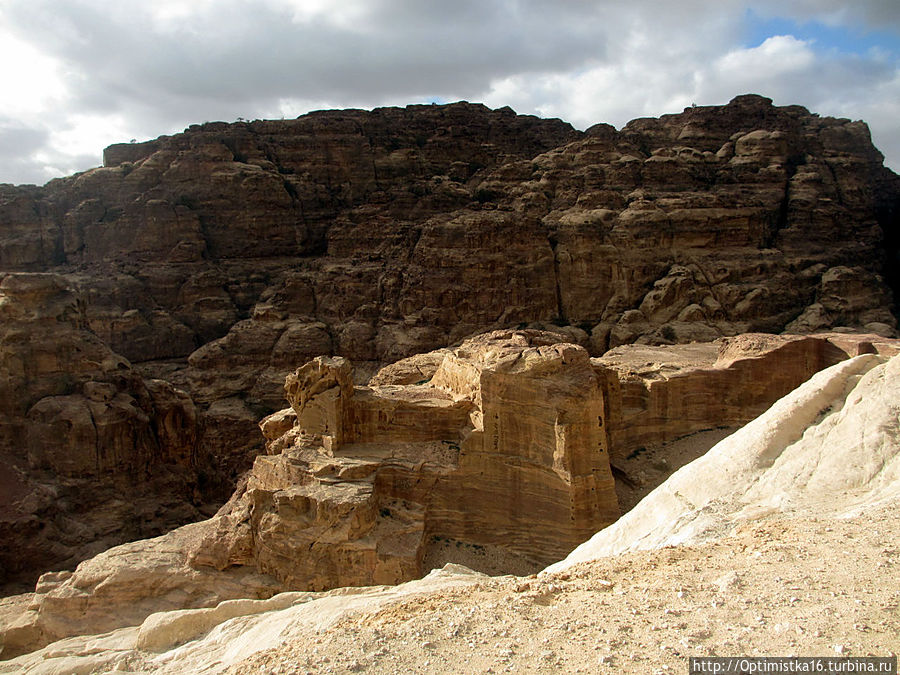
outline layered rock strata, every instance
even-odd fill
[[[818,519],[851,517],[897,503],[900,485],[900,363],[894,344],[892,357],[872,352],[863,353],[823,370],[687,467],[670,478],[618,522],[585,542],[564,560],[549,567],[547,571],[562,571],[580,562],[630,551],[704,542],[721,536],[737,524],[773,516],[814,514]]]
[[[121,541],[157,535],[200,515],[194,498],[197,487],[197,411],[189,396],[161,380],[145,379],[87,328],[82,303],[61,278],[51,274],[17,274],[0,276],[0,464],[0,580],[32,582],[39,570],[55,567],[68,567]]]
[[[896,255],[899,182],[883,165],[863,123],[819,117],[798,106],[776,107],[760,96],[740,96],[725,106],[696,107],[657,119],[636,119],[619,131],[603,124],[579,133],[566,124],[463,103],[370,111],[323,111],[292,120],[197,124],[179,135],[107,149],[105,166],[37,188],[4,187],[0,196],[0,270],[56,270],[87,289],[87,324],[117,352],[135,362],[190,358],[186,379],[196,400],[205,403],[236,396],[277,406],[272,387],[303,357],[332,352],[359,362],[385,362],[443,346],[488,328],[551,320],[578,326],[590,334],[592,352],[632,341],[681,342],[758,330],[808,332],[845,324],[887,334],[895,328],[882,261]]]
[[[812,338],[748,335],[710,345],[658,348],[622,347],[604,359],[591,359],[583,348],[560,341],[557,334],[527,331],[500,331],[466,341],[460,347],[433,355],[385,369],[377,386],[354,386],[350,364],[341,357],[319,357],[289,375],[284,388],[290,407],[263,419],[267,450],[228,504],[212,519],[182,527],[160,538],[118,546],[68,572],[44,574],[33,593],[0,601],[2,655],[9,658],[69,635],[104,632],[141,623],[153,612],[213,606],[230,598],[265,598],[280,591],[395,583],[423,575],[423,559],[437,538],[502,549],[537,562],[559,558],[617,517],[610,465],[614,437],[622,443],[648,442],[704,426],[738,423],[768,395],[805,370],[862,355],[842,370],[855,383],[854,364],[881,364],[900,352],[900,341],[837,333]],[[832,413],[815,402],[840,394],[861,411],[862,404],[842,382],[821,394],[808,384],[803,391],[814,392],[803,414],[820,422]],[[390,384],[391,377],[405,379],[414,366],[426,381],[414,384]],[[650,390],[641,410],[633,403],[635,381]],[[661,421],[666,410],[685,419],[673,419],[670,433]],[[681,401],[685,381],[699,397]],[[827,480],[852,486],[831,468]],[[775,411],[762,416],[791,429]],[[613,376],[621,377],[619,388],[607,386]]]
[[[612,461],[616,463],[631,454],[697,432],[715,428],[742,426],[766,411],[772,403],[804,383],[817,372],[848,358],[867,353],[891,356],[900,353],[900,341],[873,335],[827,333],[808,336],[745,334],[708,343],[666,346],[626,345],[611,350],[602,357],[592,359],[592,364],[601,381],[607,406]]]
[[[301,669],[378,672],[421,671],[438,662],[441,671],[471,668],[528,672],[592,670],[598,659],[598,644],[617,672],[676,671],[684,665],[684,648],[714,655],[749,644],[772,644],[785,653],[798,646],[797,634],[811,653],[891,654],[900,628],[895,602],[900,581],[894,573],[900,531],[900,359],[865,352],[823,371],[657,489],[636,509],[537,576],[488,579],[454,565],[402,586],[345,589],[324,593],[283,593],[267,600],[231,600],[209,608],[155,613],[140,624],[99,635],[80,635],[0,665],[0,673],[138,672],[268,673]],[[853,555],[853,566],[833,552],[837,550]]]
[[[193,553],[193,564],[220,568],[249,563],[294,587],[321,589],[337,586],[394,583],[420,575],[427,546],[435,538],[447,538],[477,545],[499,547],[539,564],[557,558],[598,528],[617,519],[618,511],[609,464],[602,395],[585,349],[558,341],[558,336],[534,331],[499,332],[472,339],[446,354],[427,384],[353,386],[350,364],[342,358],[317,358],[286,378],[285,390],[292,407],[262,421],[268,454],[257,458],[243,495],[217,516],[216,531]]]
[[[297,364],[323,353],[351,358],[361,383],[383,363],[452,344],[486,329],[558,324],[594,356],[623,343],[682,343],[751,331],[808,333],[841,325],[891,336],[896,328],[889,289],[899,247],[900,184],[871,143],[864,123],[818,116],[798,106],[776,107],[760,96],[740,96],[727,105],[691,108],[679,114],[633,121],[619,131],[601,124],[579,133],[560,120],[544,120],[465,103],[363,111],[321,111],[293,120],[203,124],[147,143],[110,146],[104,166],[39,187],[0,186],[0,274],[53,273],[62,292],[77,298],[80,351],[55,345],[75,375],[71,387],[60,377],[41,399],[5,400],[1,453],[21,457],[20,438],[60,421],[62,403],[81,432],[68,435],[65,449],[48,438],[36,442],[41,452],[89,459],[97,453],[84,404],[58,397],[84,395],[123,419],[147,414],[131,438],[119,424],[99,463],[124,475],[143,465],[167,422],[135,387],[77,389],[99,346],[131,364],[129,371],[175,406],[191,431],[174,445],[192,458],[174,485],[149,491],[169,515],[196,516],[193,502],[222,502],[262,448],[255,421],[281,406],[280,385]],[[73,534],[61,548],[48,542],[21,559],[36,569],[63,565],[127,532],[152,533],[114,523],[158,520],[124,499],[120,505],[62,509],[85,514],[62,528]],[[16,500],[47,501],[33,490],[37,467],[13,461]],[[36,358],[26,340],[5,340],[9,363],[24,363]],[[31,294],[25,323],[53,311],[43,294]],[[25,533],[14,527],[9,550],[28,550]],[[51,492],[64,474],[44,476]]]
[[[258,457],[245,483],[213,519],[183,527],[159,539],[117,547],[67,573],[44,575],[35,593],[12,607],[28,610],[8,628],[5,640],[12,652],[74,633],[76,615],[103,631],[128,622],[157,603],[168,607],[181,594],[189,607],[215,603],[226,597],[213,589],[219,573],[229,598],[241,588],[257,597],[277,589],[320,590],[336,587],[399,583],[423,575],[423,557],[436,538],[498,548],[540,566],[561,557],[619,515],[611,472],[603,406],[598,380],[585,349],[558,341],[557,335],[535,331],[500,331],[470,340],[447,354],[428,384],[353,386],[350,364],[340,357],[319,357],[289,375],[284,388],[291,407],[262,420],[268,453]],[[158,579],[162,567],[168,567],[165,584]]]

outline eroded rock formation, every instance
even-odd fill
[[[182,528],[156,540],[123,545],[79,566],[74,573],[44,575],[35,595],[22,599],[27,612],[17,619],[5,641],[11,651],[73,634],[89,621],[99,631],[126,624],[148,608],[170,605],[183,595],[187,607],[214,603],[242,590],[258,597],[276,589],[321,590],[343,586],[394,584],[421,576],[427,549],[441,539],[497,549],[530,562],[535,570],[560,557],[619,516],[611,472],[599,381],[583,348],[558,341],[560,336],[536,331],[500,331],[468,340],[445,356],[428,384],[353,386],[350,364],[343,358],[319,357],[290,374],[283,388],[292,407],[268,417],[260,424],[267,439],[267,454],[258,457],[245,483],[215,518]],[[214,590],[217,573],[222,573],[227,596]]]
[[[805,472],[804,458],[817,449],[816,500],[834,484],[849,494],[843,505],[896,494],[895,467],[896,404],[891,397],[896,385],[900,340],[842,334],[809,337],[746,335],[712,344],[649,349],[638,345],[619,348],[601,360],[552,333],[526,330],[494,332],[465,341],[460,347],[392,366],[377,379],[405,378],[415,365],[426,381],[413,384],[353,385],[350,363],[341,357],[318,357],[288,376],[283,389],[291,406],[262,420],[268,454],[258,456],[247,479],[216,517],[180,528],[159,538],[115,547],[67,572],[44,574],[34,592],[0,602],[0,640],[7,658],[70,635],[103,632],[143,623],[149,636],[153,612],[214,606],[230,598],[264,598],[283,591],[397,583],[423,575],[428,550],[444,540],[491,548],[534,561],[538,568],[563,556],[619,515],[609,461],[639,442],[655,442],[710,426],[739,424],[806,371],[845,361],[789,396],[733,437],[763,449],[741,457],[738,446],[705,462],[723,475],[722,493],[737,473],[768,470],[766,447],[785,451],[803,435],[802,456],[770,472],[780,487],[768,496],[753,486],[751,503],[776,502],[791,492],[784,476]],[[878,443],[849,443],[858,457],[874,456],[892,471],[880,476],[877,462],[857,461],[844,478],[818,437],[802,434],[814,421],[827,436],[839,422],[845,434],[858,434],[867,407],[851,389],[869,369],[874,373],[858,385],[879,401]],[[663,537],[670,523],[645,506],[638,516]],[[705,495],[714,470],[686,480],[696,500]],[[863,494],[853,486],[864,483],[871,489]],[[297,595],[288,604],[311,599]]]
[[[503,549],[539,565],[558,558],[599,527],[616,519],[618,511],[609,464],[602,396],[586,350],[559,342],[559,336],[535,331],[500,331],[469,340],[447,353],[425,384],[353,386],[350,364],[342,358],[317,358],[287,377],[285,391],[292,408],[268,417],[261,426],[268,440],[267,454],[256,459],[244,492],[216,517],[216,526],[192,555],[192,564],[223,569],[236,565],[253,565],[292,587],[321,589],[344,585],[395,583],[421,575],[426,548],[437,538]]]
[[[194,504],[196,485],[197,412],[189,396],[164,381],[145,379],[86,327],[83,304],[62,279],[53,274],[9,274],[0,278],[0,480],[0,577],[6,581],[32,581],[37,570],[55,566],[71,567],[81,560],[121,541],[157,535],[200,515]]]
[[[630,551],[688,543],[694,544],[721,536],[733,524],[777,515],[815,514],[818,518],[846,517],[897,502],[900,490],[900,360],[896,344],[891,346],[893,358],[869,351],[827,368],[778,401],[763,414],[715,446],[686,469],[675,474],[617,523],[591,538],[547,571],[568,569],[579,562]]]
[[[626,345],[611,350],[602,357],[591,360],[602,381],[609,408],[609,431],[613,463],[648,446],[658,446],[668,441],[710,428],[742,426],[761,414],[776,400],[795,389],[819,371],[846,359],[866,352],[892,356],[900,352],[900,341],[872,335],[828,333],[808,336],[757,334],[745,334],[708,343],[665,346]]]
[[[190,357],[192,393],[205,402],[238,395],[271,402],[272,388],[303,357],[334,352],[359,362],[387,362],[449,344],[487,328],[550,320],[580,326],[592,335],[593,352],[636,340],[675,342],[757,330],[806,332],[843,324],[891,332],[890,292],[878,275],[895,237],[898,178],[884,167],[863,123],[815,116],[799,106],[776,107],[760,96],[741,96],[726,106],[696,107],[679,114],[633,121],[619,131],[602,124],[580,133],[565,124],[467,104],[315,113],[293,120],[193,126],[180,135],[106,149],[106,166],[38,188],[4,188],[0,210],[0,270],[57,270],[87,288],[87,324],[113,349],[135,362]]]
[[[817,116],[798,106],[776,107],[760,96],[740,96],[727,105],[691,108],[680,114],[632,121],[620,131],[603,124],[579,133],[566,124],[468,104],[310,113],[296,120],[199,124],[171,137],[107,148],[104,166],[39,187],[0,186],[0,271],[14,285],[22,273],[52,273],[60,292],[77,299],[77,332],[56,337],[37,325],[54,311],[48,294],[29,294],[19,333],[36,330],[74,380],[39,373],[4,399],[0,454],[19,459],[24,438],[52,469],[69,453],[75,466],[96,457],[99,469],[129,476],[159,465],[179,466],[171,482],[149,492],[173,521],[196,516],[195,504],[223,501],[264,445],[255,423],[281,406],[280,385],[298,364],[323,353],[351,358],[360,383],[385,363],[456,343],[485,329],[558,325],[595,357],[616,345],[684,343],[753,331],[806,333],[842,326],[892,336],[891,290],[897,252],[900,184],[872,145],[864,123]],[[113,512],[115,523],[157,521],[129,500],[92,507],[52,496],[58,476],[37,489],[39,465],[11,459],[10,499],[35,514],[52,502],[103,522]],[[61,548],[47,542],[20,560],[34,569],[67,565],[92,546],[151,532],[110,523],[82,526],[70,522]],[[5,364],[47,362],[25,339],[5,338]],[[131,365],[124,385],[99,367],[110,354]],[[10,532],[10,549],[26,551],[20,514]],[[51,440],[68,423],[78,432],[67,434],[64,448]]]

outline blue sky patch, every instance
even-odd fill
[[[745,47],[757,47],[768,38],[777,35],[790,35],[798,39],[813,42],[816,49],[823,50],[833,49],[843,53],[867,54],[871,48],[878,48],[896,56],[900,55],[900,34],[888,31],[869,31],[860,26],[830,26],[817,21],[798,22],[791,19],[780,17],[769,18],[760,16],[748,9],[745,20]]]

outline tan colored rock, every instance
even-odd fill
[[[822,371],[775,403],[771,408],[674,475],[613,526],[597,534],[562,561],[547,568],[548,572],[562,571],[579,562],[636,550],[688,543],[694,545],[726,534],[734,523],[787,514],[834,518],[844,518],[895,503],[900,492],[900,430],[896,424],[900,405],[900,358],[868,353],[846,360]]]
[[[286,397],[297,418],[296,424],[301,431],[313,434],[321,434],[336,449],[342,444],[351,413],[349,406],[353,391],[353,385],[350,363],[345,359],[339,358],[318,357],[286,377],[284,388]]]
[[[41,188],[6,188],[0,197],[0,219],[8,229],[0,248],[3,269],[54,269],[83,264],[77,275],[92,292],[87,315],[94,332],[131,361],[185,357],[200,345],[191,365],[195,401],[245,394],[263,398],[292,365],[285,349],[302,348],[307,359],[326,349],[358,361],[388,362],[450,344],[485,329],[554,320],[581,327],[618,323],[628,311],[643,310],[647,323],[619,333],[615,345],[641,338],[665,343],[658,330],[687,306],[712,298],[724,313],[692,317],[720,336],[758,330],[777,332],[831,293],[812,270],[846,267],[858,279],[860,305],[847,311],[829,308],[830,326],[882,323],[894,330],[880,274],[881,245],[900,184],[882,165],[864,124],[814,115],[797,106],[777,107],[764,98],[747,94],[723,106],[694,106],[679,114],[633,121],[619,132],[602,124],[583,134],[557,120],[543,120],[465,103],[368,111],[321,111],[293,120],[203,124],[147,143],[111,145],[105,166]],[[244,341],[242,322],[263,314],[310,325],[290,331],[279,348],[260,326]],[[226,361],[246,373],[222,372],[220,356],[204,346],[231,333]],[[670,285],[680,269],[691,269],[693,288],[653,289]],[[33,217],[48,212],[47,223]]]
[[[283,589],[274,579],[245,568],[216,571],[194,569],[186,564],[187,551],[203,530],[209,528],[210,521],[182,527],[156,539],[133,542],[112,548],[82,563],[73,572],[43,575],[34,594],[13,597],[9,607],[18,616],[0,634],[4,658],[31,651],[56,640],[73,635],[102,633],[126,626],[138,625],[151,613],[173,609],[214,606],[223,599],[244,598],[266,598]],[[4,616],[5,607],[0,606],[0,616]]]
[[[423,562],[442,540],[486,548],[535,563],[565,553],[586,530],[599,530],[618,516],[610,462],[642,443],[655,443],[714,425],[738,423],[755,408],[765,410],[778,388],[809,371],[859,354],[879,363],[900,351],[897,340],[840,333],[812,337],[750,334],[712,344],[619,347],[600,360],[549,332],[499,331],[471,339],[446,353],[428,384],[354,386],[348,361],[324,356],[300,367],[285,383],[291,407],[262,420],[268,454],[257,456],[252,470],[226,506],[211,520],[181,528],[159,539],[120,546],[82,564],[75,572],[43,576],[34,593],[0,604],[0,617],[12,617],[3,632],[12,652],[28,651],[59,637],[137,625],[159,610],[214,606],[230,597],[264,597],[281,589],[318,590],[348,585],[390,584],[422,575]],[[215,612],[146,624],[145,645],[164,645],[175,639],[165,626],[192,626]],[[87,389],[91,397],[102,398],[107,390],[101,384]],[[814,395],[804,409],[822,413]]]
[[[602,381],[608,404],[609,433],[614,463],[634,452],[653,447],[695,432],[720,427],[738,427],[764,412],[779,397],[791,391],[820,370],[859,353],[895,354],[899,341],[872,335],[846,334],[824,334],[809,336],[747,334],[712,342],[683,345],[659,346],[626,345],[611,350],[602,357],[591,361]]]
[[[183,527],[159,539],[120,546],[80,565],[73,574],[44,578],[28,603],[30,614],[8,630],[16,650],[32,649],[51,640],[89,630],[97,632],[139,623],[150,613],[166,609],[208,606],[238,594],[263,595],[274,589],[320,590],[334,587],[396,583],[421,576],[426,552],[437,538],[495,547],[534,562],[556,558],[617,516],[599,382],[584,348],[558,342],[559,335],[526,330],[498,332],[472,339],[448,353],[429,384],[353,387],[350,364],[344,359],[322,357],[309,362],[286,379],[285,392],[292,408],[262,421],[270,454],[257,456],[252,471],[227,505],[211,520]],[[93,387],[92,396],[103,397],[103,387]]]
[[[479,410],[471,416],[473,428],[461,444],[459,471],[446,479],[447,486],[435,495],[432,509],[433,531],[464,541],[500,545],[533,560],[550,559],[582,537],[584,532],[616,518],[618,511],[608,461],[609,448],[604,405],[598,380],[591,371],[587,351],[572,344],[549,344],[554,336],[530,331],[494,332],[466,342],[446,358],[432,380],[434,386],[447,390],[456,398],[472,400]]]
[[[259,424],[261,430],[267,441],[274,441],[280,438],[295,426],[297,418],[296,412],[291,408],[287,408],[272,414],[263,419]]]
[[[217,527],[192,553],[193,564],[222,568],[247,563],[248,546],[258,569],[278,578],[291,587],[319,589],[348,584],[395,583],[419,575],[430,536],[498,547],[537,562],[555,557],[618,515],[609,467],[600,391],[585,349],[558,343],[558,335],[534,331],[494,332],[465,342],[459,349],[441,352],[443,360],[428,384],[353,386],[349,362],[339,358],[316,358],[288,377],[284,388],[292,409],[267,418],[262,424],[271,455],[257,457],[244,494],[217,516]]]
[[[138,626],[122,628],[104,634],[61,640],[43,649],[0,664],[0,672],[103,672],[138,668],[142,672],[182,672],[199,668],[221,672],[231,664],[281,641],[298,629],[319,632],[355,616],[359,617],[377,610],[445,591],[465,590],[488,578],[461,566],[449,564],[420,580],[392,587],[344,588],[322,593],[286,592],[267,598],[230,599],[207,607],[162,611],[150,615]],[[175,649],[187,651],[191,659],[172,658]],[[196,658],[192,651],[198,647],[207,654],[207,660]],[[204,639],[217,635],[213,648]],[[219,650],[232,654],[223,658]]]
[[[401,586],[341,589],[325,593],[282,593],[269,599],[231,600],[201,608],[154,613],[135,626],[100,635],[74,637],[0,665],[2,672],[88,672],[99,671],[264,673],[325,665],[336,669],[373,671],[422,670],[437,661],[458,671],[475,660],[487,667],[499,658],[511,668],[532,671],[560,666],[588,670],[598,662],[596,644],[604,645],[600,659],[632,673],[646,670],[649,645],[662,670],[676,670],[685,658],[672,644],[715,654],[721,644],[732,644],[736,626],[750,641],[773,643],[786,652],[801,638],[821,653],[879,654],[893,649],[897,579],[887,573],[898,536],[898,497],[900,493],[900,360],[867,352],[821,372],[668,481],[630,513],[538,576],[489,578],[452,566]],[[744,345],[729,345],[724,361],[767,347],[764,338],[750,336]],[[0,601],[0,617],[35,599],[31,596]],[[832,555],[834,550],[847,550],[859,564],[854,567]],[[610,626],[626,625],[610,647]],[[68,580],[46,579],[48,588]],[[635,607],[634,588],[644,602]]]
[[[369,381],[368,385],[375,386],[392,384],[396,385],[415,384],[424,384],[431,379],[443,360],[444,356],[449,353],[449,349],[442,349],[422,354],[411,356],[388,365],[380,369]]]

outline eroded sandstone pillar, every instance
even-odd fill
[[[429,531],[465,541],[501,546],[539,562],[554,560],[601,528],[613,522],[619,514],[609,463],[602,394],[585,349],[569,344],[556,344],[534,331],[497,332],[469,341],[446,358],[432,380],[435,385],[478,401],[481,414],[473,416],[473,429],[462,443],[458,471],[438,483],[429,513]]]

